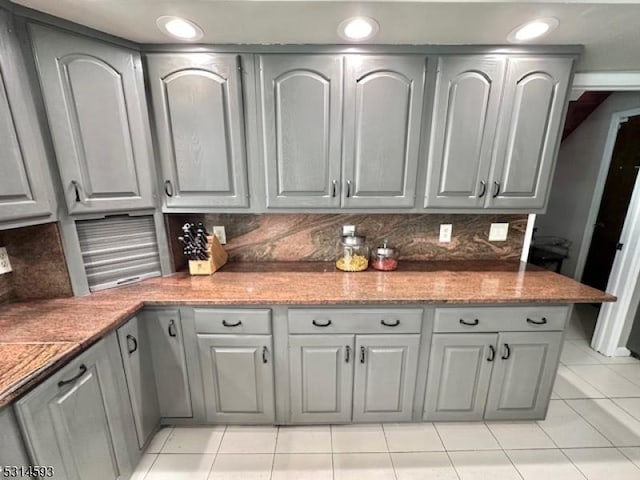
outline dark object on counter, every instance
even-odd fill
[[[569,240],[560,237],[550,236],[535,236],[535,228],[528,259],[528,262],[556,272],[560,273],[564,259],[568,258],[571,244]]]
[[[392,271],[397,269],[398,263],[398,256],[399,254],[397,249],[389,245],[386,239],[382,245],[374,249],[371,256],[371,264],[374,269],[382,271]]]
[[[202,223],[195,224],[185,223],[186,224],[182,227],[183,235],[178,237],[178,240],[183,244],[183,253],[188,260],[207,260],[210,255],[209,241],[207,237],[207,233]]]

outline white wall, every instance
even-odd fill
[[[572,243],[568,258],[563,264],[562,273],[571,277],[576,277],[576,264],[587,226],[587,221],[612,116],[614,113],[640,107],[640,93],[632,92],[617,92],[608,97],[561,145],[558,157],[555,175],[552,186],[547,213],[543,215],[538,215],[536,220],[537,236],[548,235],[558,236],[569,239]],[[591,238],[592,226],[587,233],[587,238]]]

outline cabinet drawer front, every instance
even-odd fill
[[[267,309],[195,309],[194,313],[197,333],[208,334],[271,334],[271,311]]]
[[[530,307],[503,307],[487,308],[483,307],[441,308],[436,309],[435,316],[434,332],[485,332],[508,331],[551,331],[564,329],[569,310],[568,306],[539,307],[532,306]]]
[[[389,309],[288,309],[288,321],[289,333],[298,334],[356,333],[420,333],[422,320],[422,309]]]

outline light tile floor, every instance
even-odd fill
[[[570,324],[547,420],[535,422],[439,423],[329,426],[275,427],[265,426],[217,426],[190,428],[166,428],[159,431],[150,444],[131,480],[456,480],[504,479],[527,480],[640,480],[640,362],[632,358],[607,359],[590,349],[586,339],[592,327],[578,315],[590,311],[585,307]]]

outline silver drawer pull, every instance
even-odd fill
[[[175,320],[171,319],[168,326],[168,333],[170,337],[176,337],[177,335],[175,324]]]
[[[349,363],[350,359],[350,356],[351,348],[348,344],[345,348],[345,362],[348,363]]]
[[[536,325],[544,325],[548,323],[547,318],[545,317],[541,317],[543,318],[539,321],[534,320],[530,318],[528,318],[526,319],[527,323],[533,324]]]
[[[74,382],[83,376],[87,371],[87,368],[83,363],[80,367],[79,373],[73,377],[67,380],[63,380],[58,382],[58,387],[62,387],[63,386]]]
[[[384,326],[391,327],[395,327],[399,325],[400,324],[400,320],[398,319],[396,319],[396,321],[392,323],[387,323],[383,318],[380,323]]]
[[[319,323],[314,319],[313,321],[312,319],[312,324],[317,327],[327,327],[331,325],[332,323],[333,322],[329,319],[324,323]]]
[[[233,323],[229,323],[225,320],[222,320],[222,323],[224,327],[236,327],[241,325],[242,323],[242,321],[238,320],[237,322]]]
[[[264,364],[268,363],[267,355],[268,353],[268,348],[265,346],[264,345],[262,352],[262,356],[263,362]]]
[[[461,318],[459,321],[460,323],[461,324],[469,326],[477,326],[479,323],[479,319],[475,318],[473,322],[468,322]]]

